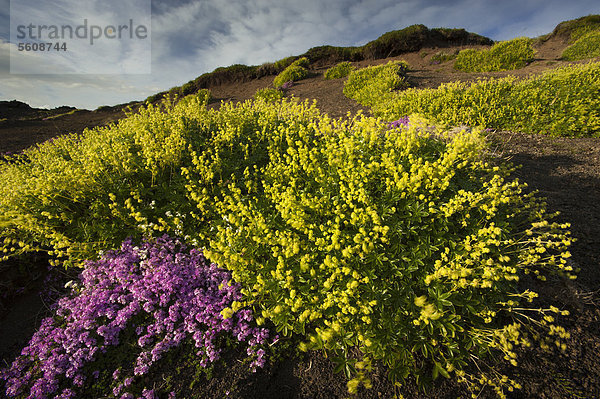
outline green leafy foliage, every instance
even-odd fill
[[[581,37],[570,46],[565,49],[562,54],[562,58],[570,61],[600,57],[600,30],[596,30],[588,33]]]
[[[345,61],[340,63],[333,67],[327,69],[324,75],[324,79],[337,79],[345,77],[349,75],[355,68],[350,62]]]
[[[157,93],[147,97],[144,102],[149,103],[154,103],[162,99],[164,93]]]
[[[183,104],[193,103],[194,104],[206,105],[210,102],[212,98],[212,92],[208,89],[201,89],[193,94],[188,95],[179,100]]]
[[[210,90],[208,89],[202,89],[197,92],[196,97],[197,95],[200,104],[204,104],[205,105],[209,103],[212,98],[212,94]]]
[[[291,56],[284,58],[277,61],[273,64],[275,69],[278,71],[282,71],[293,63],[298,57],[294,56]]]
[[[375,114],[391,121],[412,113],[417,113],[440,122],[456,126],[462,124],[559,136],[588,137],[600,137],[600,100],[597,94],[600,89],[600,63],[589,64],[572,66],[549,71],[541,75],[522,80],[511,77],[499,79],[482,80],[474,83],[465,83],[455,82],[441,85],[438,89],[410,89],[392,94],[390,100],[378,103],[372,108]]]
[[[577,19],[565,21],[562,22],[556,26],[552,33],[540,37],[540,41],[546,41],[552,38],[558,38],[561,40],[566,40],[570,43],[573,43],[590,32],[600,29],[600,15],[589,15]]]
[[[309,67],[310,63],[309,59],[306,57],[302,57],[297,59],[290,64],[290,66],[298,66],[302,67],[307,68]]]
[[[181,86],[180,90],[180,94],[181,96],[185,96],[193,93],[196,92],[197,88],[195,82],[191,81]]]
[[[386,64],[376,66],[372,66],[352,71],[344,85],[343,91],[346,96],[355,100],[362,105],[372,106],[390,97],[393,91],[406,88],[408,84],[405,78],[405,73],[409,68],[407,63],[403,61],[391,61]]]
[[[491,40],[476,34],[467,32],[463,29],[457,29],[439,28],[429,29],[424,25],[420,24],[418,25],[412,25],[400,30],[391,31],[384,34],[378,38],[366,44],[362,48],[362,54],[364,59],[374,59],[392,57],[408,52],[418,51],[424,47],[437,45],[440,43],[444,43],[448,45],[463,45],[467,44],[480,45],[492,44]]]
[[[325,45],[327,46],[320,46],[311,48],[301,56],[307,57],[310,60],[311,64],[318,65],[327,65],[335,62],[344,61],[358,61],[363,59],[362,52],[363,47],[343,47],[331,46]]]
[[[284,96],[284,94],[282,90],[280,90],[272,88],[264,88],[262,89],[258,89],[254,96],[254,99],[262,99],[267,102],[271,102],[281,100]]]
[[[179,169],[184,158],[188,157],[186,149],[191,133],[200,129],[199,114],[207,113],[198,94],[186,97],[175,108],[168,100],[158,106],[150,105],[110,126],[86,130],[80,135],[66,135],[31,148],[0,163],[0,179],[2,183],[0,205],[0,236],[3,240],[0,250],[7,256],[39,249],[49,251],[54,257],[66,261],[65,266],[79,264],[86,259],[96,259],[98,252],[117,247],[119,242],[129,236],[140,238],[144,235],[157,234],[161,231],[181,236],[182,220],[190,210]]]
[[[431,58],[431,63],[436,64],[443,63],[457,58],[457,53],[448,52],[444,51],[437,51]]]
[[[512,40],[500,42],[495,44],[489,49],[475,50],[477,49],[468,49],[461,51],[458,55],[454,65],[456,69],[468,72],[483,72],[513,70],[524,67],[527,63],[533,60],[535,52],[532,46],[532,40],[528,38],[518,38]]]
[[[281,87],[285,83],[289,81],[293,82],[304,79],[310,76],[310,73],[306,67],[310,64],[307,58],[303,57],[294,61],[287,67],[277,76],[275,78],[273,83],[275,87]]]

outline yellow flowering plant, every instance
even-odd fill
[[[349,390],[354,391],[362,384],[369,387],[368,372],[347,356],[351,348],[360,348],[365,364],[377,359],[388,365],[390,378],[399,383],[413,375],[422,388],[439,376],[454,376],[475,391],[480,384],[492,386],[500,395],[520,385],[485,366],[485,360],[515,362],[517,347],[530,345],[537,337],[543,345],[548,345],[547,336],[561,345],[567,333],[547,317],[555,311],[529,306],[533,293],[519,291],[517,282],[527,274],[543,279],[550,272],[571,276],[572,269],[567,263],[569,239],[568,226],[549,222],[543,203],[524,191],[522,183],[507,180],[509,169],[490,164],[483,155],[486,144],[480,130],[447,133],[413,117],[409,128],[390,129],[380,120],[359,115],[348,121],[332,120],[304,104],[285,101],[279,104],[249,103],[231,107],[239,112],[237,125],[217,130],[205,146],[212,151],[194,151],[192,168],[186,170],[189,194],[199,208],[193,215],[207,229],[198,232],[200,241],[207,242],[206,256],[232,270],[232,277],[243,285],[246,304],[254,307],[261,320],[270,319],[281,333],[306,335],[301,350],[322,349],[332,352],[338,369],[350,376]],[[463,370],[477,359],[482,375],[469,375]]]
[[[355,68],[351,62],[345,61],[340,63],[330,68],[328,68],[324,74],[324,79],[328,80],[331,79],[336,79],[343,78],[349,75]]]
[[[407,63],[403,61],[391,61],[386,64],[367,67],[351,71],[346,82],[345,81],[343,92],[345,96],[355,100],[359,103],[366,106],[372,106],[385,100],[390,97],[393,91],[404,89],[408,87],[405,75],[409,67]]]
[[[171,234],[203,250],[207,258],[231,270],[233,279],[242,285],[244,298],[221,313],[226,318],[241,307],[252,307],[260,324],[270,320],[283,335],[303,334],[303,350],[322,349],[331,352],[339,370],[347,372],[349,391],[368,386],[372,361],[381,361],[388,366],[390,379],[399,383],[413,375],[422,388],[439,376],[456,378],[474,391],[480,384],[494,387],[500,395],[519,385],[498,373],[492,365],[498,361],[515,362],[517,348],[536,341],[545,347],[556,342],[560,347],[568,334],[554,319],[562,312],[557,308],[539,309],[531,303],[536,293],[519,290],[518,281],[528,275],[543,278],[552,273],[570,274],[567,226],[552,222],[541,201],[523,191],[523,184],[508,178],[509,169],[489,163],[485,156],[486,140],[479,129],[449,132],[411,115],[409,124],[391,128],[381,120],[359,114],[347,120],[335,120],[319,112],[315,105],[292,98],[274,102],[259,99],[210,109],[197,95],[175,105],[169,100],[158,106],[150,105],[111,126],[57,139],[10,158],[0,164],[0,233],[4,253],[11,254],[42,249],[75,265],[119,244],[127,236]],[[474,361],[482,374],[475,375],[465,372]],[[350,348],[359,349],[362,359],[349,357]]]
[[[480,72],[501,71],[518,69],[525,66],[534,59],[535,51],[532,46],[533,40],[525,37],[504,41],[498,42],[488,49],[466,49],[461,51],[457,56],[454,66],[456,69],[468,72]]]
[[[307,78],[311,75],[307,68],[309,65],[309,60],[305,57],[301,57],[303,58],[298,59],[293,62],[288,66],[278,75],[274,78],[273,85],[277,88],[283,86],[287,82],[291,81],[293,82]]]
[[[551,70],[539,75],[520,80],[510,76],[505,78],[481,80],[473,83],[455,82],[443,84],[434,89],[409,89],[388,94],[372,105],[373,114],[388,120],[393,120],[412,113],[417,113],[436,122],[454,126],[463,125],[545,134],[553,136],[592,137],[600,137],[600,98],[597,94],[600,89],[600,63],[595,62]],[[378,93],[378,85],[362,89]]]

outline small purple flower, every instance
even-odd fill
[[[393,128],[400,128],[400,127],[404,128],[408,127],[409,123],[409,117],[407,116],[405,116],[395,121],[389,122],[388,124],[388,128],[392,129]]]
[[[60,380],[71,380],[74,390],[63,390],[60,397],[68,397],[84,385],[85,377],[82,373],[85,365],[94,361],[98,352],[105,353],[108,346],[118,345],[121,334],[137,314],[146,316],[146,321],[135,326],[139,351],[134,368],[126,373],[120,369],[114,370],[112,377],[116,384],[112,392],[114,396],[133,397],[131,393],[121,391],[133,383],[134,377],[147,374],[153,364],[171,349],[180,345],[187,336],[195,342],[203,367],[218,359],[221,351],[217,346],[218,337],[225,332],[248,344],[248,353],[253,359],[250,366],[252,370],[263,366],[265,352],[257,346],[265,344],[269,334],[267,329],[250,326],[253,319],[250,309],[241,310],[224,320],[221,311],[242,298],[240,284],[230,284],[231,274],[213,264],[208,264],[200,251],[188,249],[177,240],[165,236],[151,241],[146,241],[135,247],[131,239],[124,241],[119,251],[109,251],[98,261],[88,262],[80,277],[79,288],[57,302],[55,318],[46,318],[23,351],[10,367],[0,371],[0,378],[5,381],[6,394],[10,397],[22,395],[33,397],[46,397],[56,393]],[[156,397],[154,390],[144,390],[144,398]],[[96,380],[100,374],[98,370],[91,374]]]
[[[156,395],[154,390],[143,389],[142,396],[145,399],[153,399],[157,398],[157,395]]]
[[[283,90],[287,90],[291,88],[294,84],[294,82],[292,81],[288,81],[284,83],[279,87]]]

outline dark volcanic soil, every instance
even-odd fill
[[[531,283],[541,295],[545,304],[552,304],[571,311],[571,315],[564,318],[562,323],[572,333],[566,354],[545,353],[535,348],[523,354],[518,366],[505,372],[522,383],[523,389],[510,395],[515,398],[600,398],[600,205],[600,139],[555,138],[509,132],[494,132],[489,137],[497,156],[523,166],[515,172],[515,176],[545,197],[550,211],[560,211],[559,220],[571,222],[573,236],[577,239],[571,250],[573,264],[580,268],[579,278],[573,282],[553,281],[543,285]],[[304,357],[281,360],[254,374],[248,374],[243,366],[236,362],[230,367],[217,369],[213,378],[193,391],[193,396],[203,398],[339,398],[347,396],[344,376],[333,373],[333,364],[320,353],[311,353]],[[85,128],[109,123],[125,115],[120,107],[101,112],[81,111],[47,120],[42,120],[48,114],[6,115],[0,123],[0,152],[10,151],[15,152],[60,134],[81,131]],[[40,304],[35,292],[40,284],[34,284],[22,294],[12,296],[0,310],[0,358],[9,362],[25,341],[39,319]],[[318,76],[298,82],[289,90],[289,94],[300,98],[317,99],[319,108],[335,117],[344,117],[347,113],[362,110],[368,114],[368,110],[342,95],[343,80],[324,81],[321,77],[325,69],[319,69]],[[418,53],[411,53],[393,59],[404,59],[411,65],[410,80],[416,87],[437,87],[440,83],[458,80],[470,81],[479,77],[504,76],[510,73],[469,74],[453,71],[451,62],[432,66],[430,58],[439,49],[425,49]],[[565,44],[554,39],[538,47],[538,59],[526,67],[509,74],[523,76],[565,64],[557,59]],[[247,83],[224,85],[211,88],[214,98],[226,101],[239,101],[251,98],[257,89],[269,86],[274,77],[267,77]],[[399,390],[406,398],[447,398],[470,397],[463,387],[446,380],[439,381],[429,394],[417,394],[413,385],[408,384]],[[385,377],[385,368],[379,367],[373,377],[373,389],[359,392],[359,398],[389,398],[394,396],[394,388]],[[483,392],[480,397],[491,397],[490,392]],[[383,63],[389,60],[377,60],[370,64]]]

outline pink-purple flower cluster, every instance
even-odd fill
[[[252,357],[251,368],[264,366],[264,350],[259,346],[268,342],[269,333],[267,329],[252,326],[252,311],[245,309],[239,310],[227,319],[220,313],[241,297],[239,285],[231,282],[231,274],[213,264],[208,264],[199,250],[189,250],[177,240],[165,236],[135,246],[130,239],[125,241],[119,251],[110,251],[97,261],[88,263],[80,276],[81,283],[75,287],[72,295],[59,300],[55,317],[44,319],[29,343],[9,368],[0,371],[0,378],[5,380],[7,397],[22,395],[31,398],[73,398],[87,380],[82,368],[91,362],[110,345],[119,345],[120,334],[135,315],[145,315],[147,321],[135,326],[139,353],[133,367],[122,366],[113,372],[112,393],[117,397],[134,397],[126,390],[135,380],[148,373],[151,366],[170,349],[181,344],[186,337],[192,337],[201,359],[201,364],[205,366],[219,358],[220,351],[215,340],[221,333],[231,333],[238,341],[248,343],[247,354]],[[153,390],[144,390],[142,398],[154,397]],[[97,378],[99,372],[92,372],[91,378]]]
[[[288,81],[284,83],[282,84],[284,85],[280,86],[280,89],[284,91],[290,89],[294,84],[294,82],[292,81]]]
[[[395,121],[389,122],[387,127],[392,128],[407,127],[409,123],[409,117],[407,116],[405,116]]]

